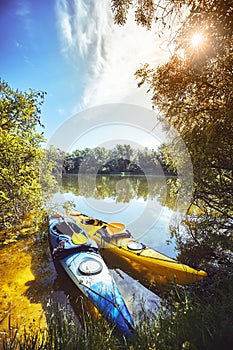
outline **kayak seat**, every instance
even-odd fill
[[[105,241],[110,242],[113,240],[116,240],[120,238],[130,238],[131,236],[130,232],[127,230],[117,233],[119,232],[114,232],[107,229],[107,226],[105,226],[98,230],[97,231]]]
[[[67,223],[63,221],[61,222],[60,222],[53,227],[53,229],[56,233],[69,236],[70,237],[72,237],[73,233],[80,233],[82,230],[79,226],[74,223]]]
[[[88,225],[94,225],[95,224],[95,220],[93,219],[83,219],[82,222],[83,224]]]

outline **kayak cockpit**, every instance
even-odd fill
[[[85,225],[98,226],[103,226],[105,223],[102,221],[98,219],[86,218],[84,219],[83,220],[82,218],[81,223]]]
[[[82,232],[82,230],[76,223],[72,222],[70,222],[62,220],[57,222],[52,226],[52,230],[56,233],[60,235],[65,235],[71,237],[74,232],[78,233]],[[83,234],[85,235],[84,231]]]
[[[60,220],[50,226],[50,233],[54,238],[56,243],[55,244],[52,254],[54,258],[59,259],[63,258],[67,256],[76,252],[87,251],[97,251],[98,249],[97,245],[94,241],[90,240],[86,233],[76,223],[69,221],[64,220]]]
[[[95,233],[98,233],[103,240],[109,243],[113,241],[116,241],[116,243],[118,239],[128,238],[132,237],[130,232],[127,230],[126,230],[119,232],[115,232],[109,229],[108,226],[105,226],[101,228]]]

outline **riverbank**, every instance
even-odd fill
[[[110,350],[120,349],[125,350],[150,350],[179,350],[183,349],[192,350],[204,349],[209,350],[230,349],[233,343],[232,328],[232,295],[233,291],[232,278],[221,273],[217,278],[207,281],[203,284],[196,285],[191,288],[174,288],[164,299],[160,309],[155,313],[141,313],[140,320],[136,329],[134,339],[130,341],[119,335],[114,334],[114,329],[109,326],[103,318],[93,320],[87,312],[85,316],[83,327],[78,324],[68,308],[64,308],[57,304],[51,305],[51,313],[46,331],[34,327],[20,334],[11,330],[6,334],[2,344],[2,350],[19,350],[23,349],[38,350]]]
[[[2,335],[9,327],[9,317],[12,326],[20,332],[24,329],[26,323],[28,327],[39,328],[46,328],[46,319],[42,305],[38,300],[34,299],[31,290],[33,286],[37,284],[36,277],[33,273],[33,266],[36,262],[32,260],[31,249],[33,249],[33,242],[23,240],[16,243],[9,244],[0,250],[0,273],[1,277],[0,282],[0,331]]]

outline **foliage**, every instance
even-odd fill
[[[135,338],[131,341],[115,334],[113,328],[108,325],[104,319],[93,320],[91,316],[87,314],[83,315],[84,319],[83,328],[79,325],[68,307],[64,308],[59,305],[53,305],[48,320],[48,326],[46,330],[25,330],[23,334],[18,334],[17,330],[9,322],[9,330],[4,336],[2,346],[3,350],[35,349],[48,350],[54,349],[58,350],[79,349],[124,349],[132,350],[136,349],[173,350],[187,349],[192,350],[206,349],[211,350],[217,350],[221,348],[230,349],[233,341],[232,297],[233,287],[232,273],[221,271],[212,283],[198,283],[195,288],[175,286],[165,297],[158,312],[149,314],[142,313],[135,331]]]
[[[186,145],[191,156],[194,169],[195,182],[197,186],[195,193],[195,199],[201,199],[214,208],[223,212],[227,215],[228,211],[231,207],[232,199],[230,195],[230,190],[232,179],[232,124],[231,120],[232,116],[231,105],[232,86],[226,82],[225,91],[222,89],[222,81],[214,92],[209,89],[208,85],[204,81],[209,79],[206,75],[212,74],[213,68],[209,67],[206,71],[194,71],[190,64],[175,55],[166,65],[157,68],[156,79],[151,71],[143,69],[137,72],[138,76],[142,73],[151,76],[150,86],[153,91],[153,103],[160,108],[163,113],[163,118],[170,121],[180,133]],[[219,81],[219,74],[214,77]],[[212,85],[217,85],[217,82],[211,82]]]
[[[175,1],[164,1],[163,4],[168,3],[171,10],[180,12],[183,6],[189,7],[186,18],[177,34],[175,41],[175,51],[168,62],[156,68],[151,68],[146,63],[134,73],[139,80],[139,86],[145,83],[149,85],[149,90],[152,94],[153,107],[158,108],[161,112],[161,120],[173,126],[180,134],[186,145],[191,157],[194,170],[195,182],[194,203],[204,202],[208,206],[228,217],[232,217],[232,166],[233,162],[232,155],[233,142],[232,135],[233,130],[232,117],[232,41],[232,13],[233,9],[230,1],[220,0],[210,0],[190,2],[185,0]],[[143,6],[143,12],[151,11],[154,6],[154,20],[158,9],[153,1],[138,1],[135,6]],[[194,34],[201,35],[202,41],[199,46],[193,45],[191,41]],[[112,5],[114,10],[123,6],[121,2],[115,1]],[[150,26],[150,19],[143,25]],[[166,17],[166,10],[162,16]],[[164,17],[164,24],[168,24]],[[159,0],[159,6],[163,6]]]
[[[200,199],[213,208],[227,215],[231,215],[232,205],[232,198],[230,194],[230,189],[232,181],[232,91],[232,61],[231,57],[232,47],[232,20],[230,16],[232,9],[227,2],[217,1],[206,1],[205,6],[200,9],[201,5],[191,11],[189,16],[184,24],[177,40],[177,48],[176,52],[167,63],[155,69],[151,69],[147,64],[136,72],[136,76],[141,79],[139,84],[148,83],[153,96],[153,104],[162,111],[163,119],[170,123],[179,131],[189,150],[193,162],[196,187],[195,196],[196,202]],[[204,40],[199,49],[191,46],[191,36],[199,26]]]
[[[145,148],[142,150],[132,148],[130,145],[123,145],[117,144],[114,148],[110,150],[103,147],[97,147],[93,149],[87,148],[83,150],[76,150],[71,154],[67,154],[64,161],[63,173],[90,174],[116,174],[125,173],[139,175],[161,175],[168,174],[172,175],[176,173],[169,169],[164,160],[162,150],[158,152]]]
[[[114,21],[119,25],[124,25],[127,21],[127,17],[129,14],[130,10],[134,9],[135,15],[135,22],[139,25],[141,25],[150,30],[154,22],[159,24],[159,30],[162,31],[166,27],[170,28],[173,24],[175,18],[182,15],[183,7],[186,5],[190,5],[190,1],[158,0],[138,0],[134,1],[130,0],[112,0],[111,2]]]
[[[59,184],[61,186],[61,182],[63,170],[63,166],[65,157],[65,153],[51,146],[47,149],[43,150],[43,154],[40,165],[40,185],[43,195],[43,200],[48,201],[53,193],[57,190]]]
[[[230,348],[232,343],[232,313],[229,311],[232,307],[232,301],[230,297],[232,290],[232,271],[224,268],[218,272],[212,280],[204,280],[203,282],[187,288],[177,287],[171,291],[164,303],[166,312],[161,311],[160,316],[160,322],[161,330],[167,332],[164,342],[167,344],[167,349],[179,349],[183,348],[192,349],[209,349]]]
[[[19,226],[23,221],[35,219],[35,224],[41,217],[41,211],[42,203],[39,179],[40,163],[43,153],[40,145],[44,140],[43,136],[36,129],[41,126],[40,119],[41,107],[44,97],[44,93],[31,90],[27,93],[12,90],[6,82],[0,80],[0,146],[1,150],[0,159],[0,221],[0,230],[10,229],[15,225]]]
[[[172,236],[175,236],[179,253],[178,254],[178,259],[190,266],[198,266],[204,269],[208,269],[210,274],[215,270],[223,266],[230,268],[233,262],[233,251],[232,228],[229,220],[221,216],[214,216],[207,212],[204,214],[193,214],[189,217],[184,218],[179,227],[173,227]]]
[[[88,313],[83,314],[84,321],[82,328],[78,323],[68,305],[65,307],[54,303],[51,307],[47,328],[46,330],[40,329],[36,330],[32,329],[25,329],[23,334],[19,334],[17,330],[9,323],[9,331],[3,339],[2,349],[7,350],[11,349],[18,350],[22,349],[47,350],[74,350],[78,349],[82,350],[113,349],[123,349],[126,342],[121,335],[118,339],[114,334],[114,329],[108,325],[105,319],[101,318],[94,321]]]

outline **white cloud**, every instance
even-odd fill
[[[143,104],[143,98],[139,97],[137,83],[134,78],[134,73],[141,64],[146,62],[156,65],[165,61],[168,56],[168,51],[166,45],[154,33],[136,25],[132,13],[129,17],[126,25],[122,27],[114,25],[110,5],[110,1],[106,0],[90,1],[79,0],[67,3],[65,0],[58,0],[57,5],[57,9],[61,30],[63,37],[63,49],[69,56],[77,67],[82,66],[84,89],[82,101],[82,107],[85,108],[105,103],[123,102]],[[148,97],[145,96],[145,100],[147,99],[148,107],[150,107]]]
[[[28,1],[24,0],[25,1],[19,1],[19,3],[17,5],[16,11],[16,15],[24,17],[25,16],[31,15],[30,14],[30,3]]]
[[[61,19],[61,28],[64,36],[67,42],[69,47],[71,47],[73,42],[72,33],[69,17],[68,15],[64,15]]]
[[[72,47],[73,40],[72,33],[72,29],[70,21],[71,17],[70,16],[69,9],[67,5],[66,1],[59,1],[61,0],[57,1],[57,13],[59,29],[61,34],[62,49],[64,53],[65,52],[69,51]]]

